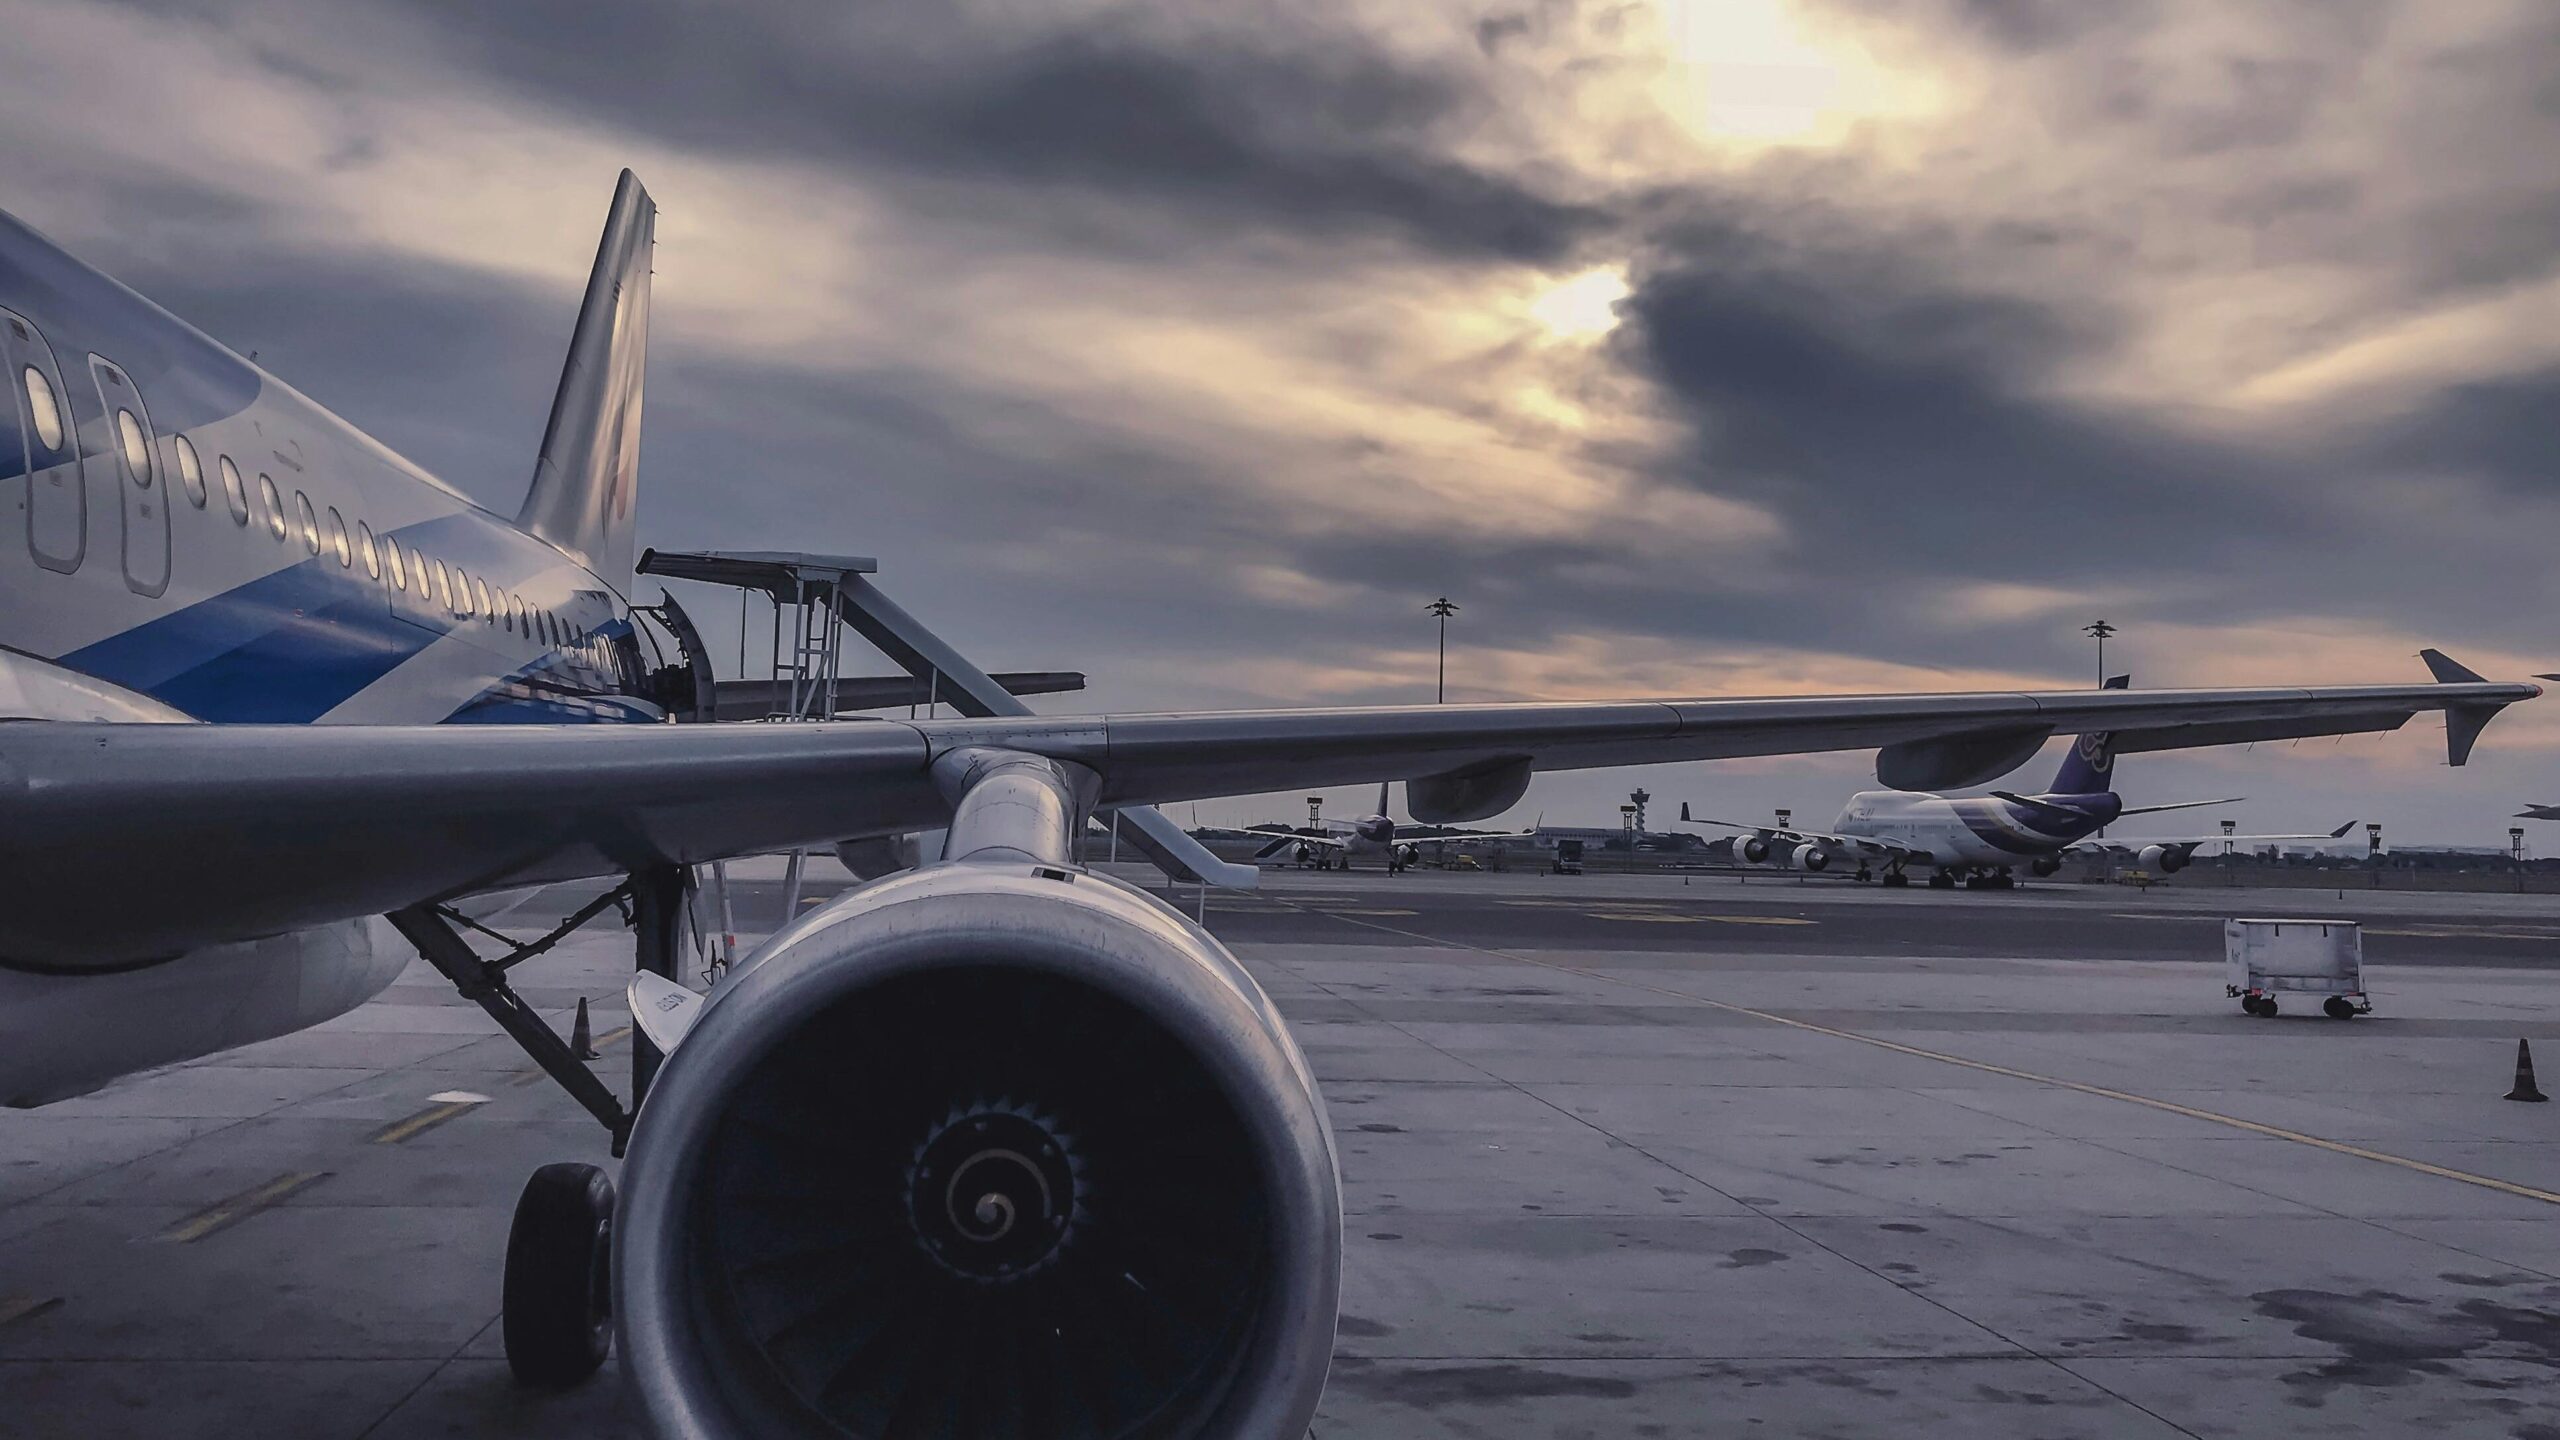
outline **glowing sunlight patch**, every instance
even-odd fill
[[[1631,293],[1623,266],[1611,265],[1588,270],[1553,285],[1530,302],[1530,315],[1554,337],[1570,339],[1588,339],[1607,334],[1620,323],[1616,306]]]
[[[1747,146],[1836,144],[1859,120],[1928,110],[1925,85],[1881,66],[1853,42],[1826,43],[1808,32],[1791,0],[1657,0],[1669,55],[1661,92],[1662,104],[1700,140]]]

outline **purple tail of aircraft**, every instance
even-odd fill
[[[2049,792],[2056,795],[2094,795],[2112,792],[2112,737],[2106,732],[2079,735],[2065,756]],[[2119,675],[2105,679],[2103,689],[2129,689],[2129,675]]]

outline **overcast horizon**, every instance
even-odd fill
[[[990,669],[1084,669],[1092,689],[1034,702],[1054,711],[1416,702],[1433,693],[1432,597],[1449,595],[1452,701],[2090,685],[2092,620],[2120,627],[2106,660],[2141,686],[2414,681],[2430,644],[2497,680],[2554,669],[2560,396],[2560,8],[2530,0],[2257,4],[1826,0],[1303,0],[1290,4],[628,4],[611,16],[558,0],[332,7],[286,0],[0,0],[11,42],[0,58],[0,204],[498,511],[519,505],[615,173],[634,168],[660,204],[640,542],[668,549],[792,548],[879,555],[883,588]],[[2497,845],[2524,801],[2560,801],[2560,699],[2501,717],[2466,770],[2447,770],[2434,716],[2390,736],[2131,758],[2119,773],[2130,804],[2241,794],[2244,831],[2381,821],[2391,842]],[[1544,776],[1506,819],[1608,826],[1636,783],[1655,810],[1823,822],[1873,774],[1857,754]],[[734,662],[735,602],[686,589],[726,674]],[[1302,814],[1294,794],[1201,804],[1215,822]],[[1365,812],[1374,791],[1327,791],[1328,814]],[[2055,747],[2015,778],[2041,788]]]

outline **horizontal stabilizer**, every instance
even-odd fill
[[[908,675],[843,677],[833,685],[836,714],[952,702],[957,689]],[[716,683],[713,718],[722,721],[755,720],[790,710],[790,679],[761,679],[720,680]],[[1074,692],[1085,688],[1086,678],[1082,672],[999,672],[988,678],[1013,696]]]
[[[2169,803],[2149,806],[2124,808],[2118,812],[2120,817],[2215,806],[2242,802],[2248,797],[2225,797],[2219,799]]]

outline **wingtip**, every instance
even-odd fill
[[[2440,683],[2486,683],[2485,678],[2447,655],[2441,650],[2430,647],[2419,652],[2419,657],[2427,665],[2436,681]]]

